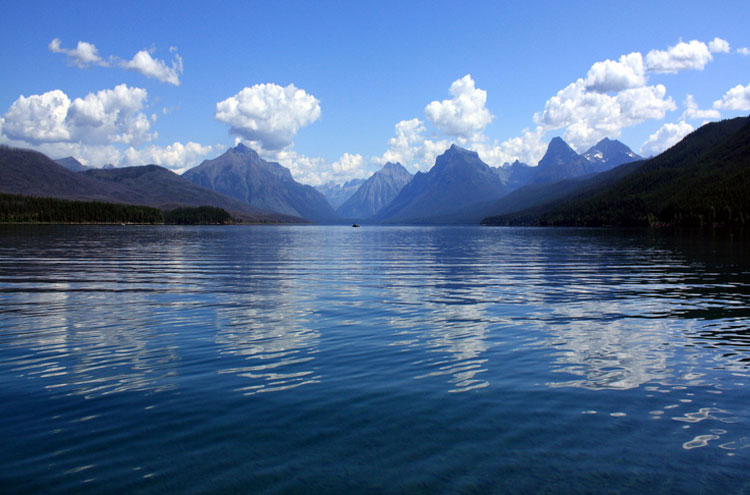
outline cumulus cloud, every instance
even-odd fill
[[[450,93],[454,95],[452,99],[432,102],[425,107],[425,116],[436,128],[448,135],[467,138],[483,129],[492,121],[493,116],[485,106],[487,95],[486,91],[476,88],[471,76],[467,75],[453,82],[450,87]]]
[[[746,86],[738,85],[728,91],[725,94],[721,100],[717,100],[713,104],[714,109],[721,109],[741,111],[746,111],[750,110],[750,83]]]
[[[536,165],[546,151],[547,144],[543,139],[546,132],[543,126],[538,126],[533,129],[524,129],[520,136],[509,139],[499,144],[488,146],[478,143],[475,147],[482,160],[491,165],[496,166],[506,163],[511,163],[517,160],[530,165]]]
[[[685,136],[694,130],[692,126],[684,121],[677,123],[669,123],[665,124],[656,132],[650,135],[646,142],[641,146],[641,154],[644,156],[651,156],[659,154],[677,143]]]
[[[231,125],[230,132],[248,140],[261,143],[265,150],[278,150],[292,145],[294,136],[300,128],[312,123],[320,117],[321,111],[319,101],[312,95],[290,84],[284,87],[271,83],[246,87],[233,96],[217,103],[215,117],[218,121]]]
[[[71,100],[62,90],[54,90],[41,95],[21,96],[15,101],[4,115],[2,132],[10,139],[37,145],[41,143],[64,142],[80,142],[86,144],[103,144],[112,143],[137,144],[154,139],[157,133],[150,133],[151,121],[142,111],[147,101],[147,91],[141,88],[132,88],[123,84],[110,89],[88,94],[84,97]]]
[[[711,41],[710,41],[708,45],[709,49],[712,53],[730,53],[730,45],[727,41],[717,37],[716,37]]]
[[[603,94],[586,90],[586,82],[581,78],[560,91],[546,102],[544,110],[534,115],[534,122],[549,129],[566,128],[563,137],[573,147],[580,151],[594,144],[604,137],[617,137],[622,128],[638,124],[646,120],[664,118],[667,111],[673,110],[677,107],[671,97],[666,97],[666,89],[663,85],[647,86],[622,90],[614,95]]]
[[[354,154],[344,153],[337,161],[332,164],[332,169],[335,173],[343,175],[351,175],[353,171],[355,173],[359,172],[364,162],[362,155],[358,154]]]
[[[179,54],[175,53],[170,67],[162,60],[153,58],[149,52],[145,50],[141,50],[135,54],[131,60],[118,62],[120,66],[126,69],[138,72],[150,78],[154,78],[162,82],[180,86],[180,76],[183,72],[183,61]]]
[[[699,109],[698,105],[695,101],[693,95],[687,94],[684,102],[686,109],[681,118],[684,120],[686,119],[693,120],[697,119],[708,120],[719,119],[721,116],[719,111],[709,109],[703,110]]]
[[[150,164],[156,164],[173,170],[178,173],[180,173],[199,164],[202,160],[207,158],[210,154],[218,152],[221,148],[218,146],[206,146],[191,141],[184,144],[180,142],[175,142],[164,147],[160,146],[151,145],[141,149],[137,149],[130,147],[123,152],[117,163],[122,166],[126,166]]]
[[[705,43],[695,40],[688,42],[681,42],[665,51],[661,50],[650,50],[646,56],[646,66],[649,71],[664,73],[673,73],[683,70],[703,70],[706,64],[713,60],[709,47]],[[721,40],[717,38],[712,42],[714,46],[721,45]],[[719,40],[718,45],[715,40]]]
[[[370,175],[373,171],[362,155],[356,154],[344,153],[339,159],[332,163],[328,163],[321,158],[308,157],[290,150],[282,150],[275,153],[274,159],[289,169],[295,179],[305,184],[316,186],[332,181],[338,183],[342,183],[355,178],[364,178]]]
[[[612,92],[616,92],[627,89],[646,85],[645,68],[642,55],[637,52],[626,55],[622,55],[618,61],[608,60],[594,63],[590,69],[585,80],[585,86],[587,90],[601,93]]]
[[[46,142],[33,146],[34,149],[54,159],[72,156],[85,165],[93,167],[100,167],[107,164],[118,166],[127,166],[155,164],[171,169],[177,173],[181,173],[213,155],[222,149],[221,145],[206,146],[193,142],[189,142],[185,144],[178,142],[162,147],[153,145],[138,149],[131,146],[124,150],[120,149],[114,145],[88,144],[77,142]],[[24,141],[13,140],[3,133],[0,124],[0,143],[15,147],[28,148],[30,143]]]
[[[740,47],[742,48],[738,48],[736,51],[738,54],[746,56],[750,55],[750,48],[746,47]]]
[[[453,143],[449,140],[435,140],[427,139],[425,135],[426,129],[423,121],[416,118],[400,121],[395,126],[395,134],[388,142],[388,150],[380,157],[376,161],[382,164],[388,162],[398,162],[408,166],[413,166],[420,170],[427,170],[434,164],[435,158],[449,147]]]
[[[253,147],[265,160],[278,163],[289,169],[294,179],[302,183],[315,186],[335,179],[343,181],[333,174],[329,166],[323,158],[317,157],[311,157],[301,154],[290,148],[274,150],[265,150],[257,147]],[[236,141],[243,141],[239,139]]]
[[[170,47],[170,52],[175,54],[170,66],[162,60],[154,58],[148,50],[138,51],[131,60],[124,60],[116,56],[111,56],[105,59],[100,56],[95,45],[84,41],[79,41],[76,49],[67,49],[62,47],[60,38],[54,38],[47,47],[54,53],[62,53],[67,55],[70,62],[81,68],[96,65],[104,67],[118,67],[140,73],[150,78],[154,78],[162,82],[180,86],[180,77],[183,72],[183,62],[175,47]]]
[[[151,121],[142,111],[147,103],[147,93],[145,89],[139,88],[132,88],[122,84],[112,89],[102,90],[95,93],[90,93],[83,98],[77,98],[71,103],[66,120],[67,125],[72,131],[72,136],[74,140],[90,143],[110,143],[137,144],[155,139],[158,135],[150,132]]]
[[[61,39],[55,38],[48,44],[48,49],[54,53],[62,53],[68,55],[68,60],[73,64],[81,68],[84,68],[93,65],[108,66],[107,62],[98,55],[98,51],[95,45],[83,41],[79,41],[75,49],[71,49],[61,48]]]
[[[418,148],[425,138],[423,134],[426,130],[422,121],[416,118],[413,119],[400,121],[394,126],[395,130],[394,135],[388,142],[389,147],[382,157],[382,163],[388,162],[410,164],[414,161]]]
[[[24,141],[34,144],[48,142],[69,141],[71,136],[70,130],[66,125],[66,119],[70,103],[68,96],[62,90],[54,90],[40,95],[32,95],[28,97],[19,96],[4,115],[2,131],[4,135],[13,140]]]

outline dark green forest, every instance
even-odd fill
[[[27,196],[0,194],[0,223],[127,223],[150,224],[164,224],[164,215],[159,209],[145,206],[129,205],[103,202],[75,201],[52,198],[44,198]]]
[[[639,168],[612,184],[597,190],[567,198],[548,206],[487,218],[482,223],[489,225],[586,226],[646,226],[700,228],[738,227],[750,225],[750,118],[740,118],[717,123],[707,124],[664,153],[643,163]]]
[[[175,209],[165,213],[165,223],[183,225],[204,225],[219,224],[224,225],[232,222],[232,218],[226,210],[219,208],[208,206],[202,206],[198,207],[183,207]]]
[[[152,207],[103,202],[69,200],[18,195],[0,194],[0,223],[76,223],[109,224],[125,223],[138,224],[163,224],[196,225],[225,224],[232,223],[233,219],[227,211],[220,208],[208,206],[178,208],[167,212]]]

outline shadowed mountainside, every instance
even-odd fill
[[[205,161],[184,173],[183,177],[197,185],[248,203],[255,207],[326,223],[340,221],[339,217],[322,194],[313,187],[296,182],[288,169],[275,162],[266,162],[253,150],[239,144],[217,158]]]
[[[100,201],[151,206],[166,210],[182,206],[212,206],[225,209],[238,219],[248,222],[301,222],[301,219],[255,208],[245,203],[197,186],[168,170],[155,165],[108,169],[94,169],[79,173],[72,172],[40,153],[28,150],[0,147],[0,192],[11,194],[89,201]]]
[[[367,179],[351,197],[338,208],[337,212],[341,217],[349,219],[366,219],[374,216],[385,206],[389,204],[408,183],[412,180],[413,176],[399,163],[393,163],[389,162]]]
[[[747,225],[750,221],[750,117],[744,117],[704,125],[665,152],[640,164],[633,172],[601,187],[582,193],[578,191],[544,207],[486,218],[483,223],[491,225],[524,225],[629,226],[665,225],[682,226]]]

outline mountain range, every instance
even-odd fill
[[[93,169],[78,173],[70,171],[39,152],[0,146],[0,192],[40,197],[51,197],[75,200],[100,201],[151,206],[166,210],[182,206],[213,206],[227,210],[236,218],[248,222],[304,222],[301,218],[260,209],[246,203],[198,186],[164,168],[154,165],[108,169]]]
[[[336,210],[353,195],[365,181],[365,179],[353,179],[342,184],[340,184],[330,181],[324,184],[314,187],[325,196],[331,206]]]
[[[344,202],[336,211],[341,217],[351,219],[368,219],[375,216],[397,196],[404,187],[412,180],[413,176],[399,163],[388,162],[364,182],[351,197]]]
[[[338,221],[339,217],[322,194],[311,186],[300,184],[294,180],[289,170],[277,163],[264,161],[254,150],[240,144],[216,158],[204,161],[199,165],[186,171],[182,176],[195,184],[245,202],[255,207],[280,213],[309,219],[318,222],[328,223]]]
[[[386,223],[418,222],[424,218],[453,211],[473,202],[491,199],[503,195],[506,191],[506,186],[494,170],[482,161],[477,153],[453,145],[437,158],[434,166],[426,173],[418,172],[393,200],[377,214],[376,219]]]
[[[75,172],[82,172],[87,170],[90,168],[85,166],[73,157],[69,156],[64,158],[54,160],[54,161],[68,170]]]
[[[0,147],[0,192],[71,199],[96,200],[153,206],[166,210],[180,206],[208,205],[223,208],[247,221],[344,223],[353,221],[371,223],[467,223],[557,225],[629,225],[742,224],[750,216],[747,163],[750,135],[747,117],[705,125],[662,154],[645,161],[620,142],[605,138],[580,155],[559,137],[553,138],[536,167],[517,162],[493,168],[482,161],[476,152],[453,145],[437,158],[431,170],[412,175],[399,163],[388,163],[366,180],[353,180],[341,185],[328,184],[315,188],[295,182],[289,169],[277,163],[263,160],[255,151],[241,144],[185,172],[182,177],[156,165],[92,170],[71,157],[55,162],[36,152]]]
[[[655,226],[676,226],[693,227],[746,225],[750,219],[750,116],[706,124],[684,138],[671,148],[651,159],[622,165],[608,172],[594,176],[591,180],[598,183],[582,183],[551,201],[544,201],[519,207],[519,203],[484,220],[483,224],[494,225]]]
[[[376,220],[385,223],[478,223],[485,217],[497,213],[493,210],[496,202],[518,190],[531,185],[541,186],[567,180],[576,180],[612,169],[626,161],[632,161],[641,158],[619,141],[602,140],[582,155],[575,152],[561,137],[551,139],[545,154],[535,168],[517,161],[512,164],[494,168],[481,161],[478,154],[454,145],[436,160],[435,166],[426,173],[418,172],[393,201],[376,215]],[[536,188],[530,187],[521,196]]]

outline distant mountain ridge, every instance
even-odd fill
[[[519,188],[530,182],[533,178],[536,172],[536,168],[517,160],[510,164],[507,163],[502,166],[493,168],[495,171],[504,182],[508,190],[511,191]]]
[[[324,184],[314,187],[325,196],[331,206],[336,210],[353,195],[365,181],[365,179],[353,179],[342,184],[340,184],[330,181]]]
[[[537,166],[532,182],[536,183],[553,182],[592,173],[592,169],[584,158],[577,153],[560,137],[554,137],[549,144],[547,150]]]
[[[334,222],[340,219],[321,192],[311,186],[300,184],[294,180],[289,170],[277,163],[265,161],[253,150],[240,143],[215,159],[205,160],[199,165],[186,171],[183,177],[198,185],[246,202],[256,207],[281,213],[305,218],[318,222]]]
[[[540,208],[512,212],[487,218],[482,223],[497,225],[652,226],[666,225],[687,227],[742,226],[750,223],[750,116],[706,124],[688,135],[670,149],[648,160],[624,164],[595,178],[630,167],[629,173],[622,174],[615,180],[586,191],[576,191]]]
[[[506,186],[496,172],[481,160],[476,152],[460,148],[454,144],[436,159],[435,165],[426,173],[418,172],[393,200],[377,214],[376,219],[383,222],[414,222],[424,218],[454,211],[472,203],[496,198],[507,192]]]
[[[538,183],[553,182],[606,171],[625,163],[635,161],[642,158],[621,142],[604,138],[580,156],[561,137],[554,137],[549,143],[547,151],[537,166],[536,172],[531,182]]]
[[[384,207],[389,204],[412,179],[413,175],[406,170],[401,164],[388,162],[363,183],[351,197],[337,209],[337,213],[343,218],[354,219],[367,219],[374,216]]]
[[[555,197],[578,186],[573,183],[550,188],[528,189],[529,185],[555,184],[562,181],[576,180],[609,170],[621,164],[641,158],[617,140],[604,138],[580,156],[559,136],[551,140],[543,157],[535,167],[517,161],[494,168],[483,162],[475,152],[453,145],[435,160],[435,164],[428,172],[412,175],[400,164],[388,163],[365,181],[356,179],[341,185],[330,183],[315,188],[295,182],[290,170],[277,163],[264,161],[254,150],[240,144],[213,159],[207,160],[183,173],[183,178],[191,183],[263,210],[324,223],[340,223],[343,219],[390,223],[474,223],[493,213],[489,208],[510,193],[519,190],[524,191],[522,196],[513,194],[511,198],[523,198],[521,204],[536,203],[532,191],[547,191]],[[99,191],[103,187],[101,182],[108,182],[102,197],[129,198],[135,193],[118,191],[125,182],[135,180],[121,169],[113,168],[111,174],[104,174],[102,169],[89,170],[72,157],[58,160],[61,164],[78,171],[77,175],[97,178]],[[79,184],[79,189],[90,196],[94,186]],[[153,200],[158,196],[158,190],[151,188],[146,196]],[[335,202],[342,201],[335,211],[323,191]],[[133,187],[142,191],[150,185],[142,182]],[[154,180],[166,181],[168,177],[156,174]]]
[[[245,203],[198,186],[166,169],[155,165],[109,169],[94,169],[77,173],[67,169],[40,153],[33,151],[0,146],[0,192],[11,194],[78,200],[104,201],[157,207],[165,210],[181,206],[213,206],[227,210],[238,219],[250,222],[302,222],[301,218],[287,216],[253,207]]]
[[[593,172],[597,173],[605,171],[626,163],[643,159],[642,157],[634,153],[629,147],[617,140],[612,140],[604,138],[581,155],[590,165]]]
[[[78,160],[71,156],[63,158],[54,160],[55,162],[69,170],[75,172],[81,172],[89,169],[89,168],[80,163]]]

